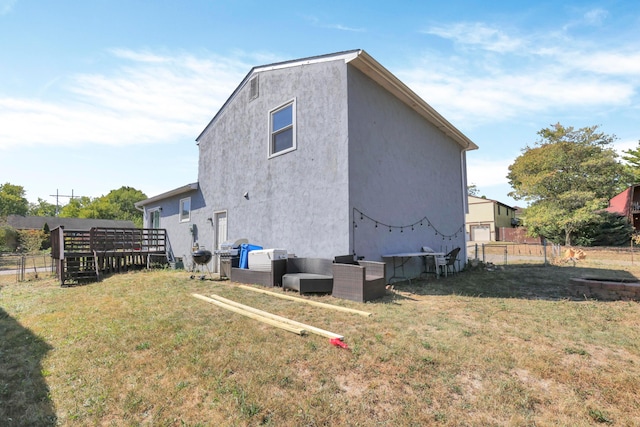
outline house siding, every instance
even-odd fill
[[[251,243],[271,248],[282,248],[299,256],[330,257],[348,250],[348,214],[343,207],[348,203],[347,149],[346,68],[344,61],[332,61],[258,73],[259,97],[250,101],[248,84],[239,90],[216,121],[199,139],[199,180],[205,200],[210,201],[210,205],[196,216],[212,216],[214,211],[227,211],[228,237],[232,239],[247,238]],[[296,102],[296,122],[297,150],[268,159],[269,128],[269,111],[295,98]],[[201,239],[215,242],[212,229],[207,235],[201,235]]]
[[[500,229],[508,228],[513,226],[511,220],[516,217],[515,213],[515,209],[497,201],[472,196],[468,196],[469,213],[466,216],[466,231],[471,241],[473,238],[473,228],[479,226],[490,226],[490,241],[494,241],[505,240],[505,236],[500,235]]]
[[[207,249],[211,249],[207,240],[210,231],[206,220],[198,222],[196,217],[205,205],[201,192],[196,190],[191,192],[169,197],[157,203],[146,206],[145,211],[144,226],[148,228],[153,227],[150,222],[149,213],[161,207],[159,228],[166,229],[171,253],[174,257],[183,258],[183,261],[187,264],[191,262],[190,253],[194,243],[198,243],[204,245]],[[191,216],[190,221],[180,222],[179,213],[181,200],[188,197],[191,199]]]
[[[350,193],[349,210],[356,209],[365,214],[362,220],[358,213],[353,220],[358,227],[351,228],[353,248],[357,255],[374,260],[386,253],[420,251],[422,246],[429,246],[436,250],[447,251],[455,247],[464,247],[464,201],[462,191],[462,180],[461,147],[408,106],[397,99],[357,69],[351,67],[348,74],[349,86],[349,165]],[[410,225],[426,217],[423,225],[415,224],[413,231],[410,226],[402,229],[396,228],[375,227],[375,221],[394,226]],[[453,236],[443,238],[442,234]]]
[[[424,245],[443,252],[465,245],[464,221],[466,198],[464,168],[465,150],[478,148],[429,106],[412,94],[363,52],[355,59],[356,51],[345,54],[254,68],[235,91],[197,139],[199,150],[198,189],[192,193],[191,222],[185,224],[178,221],[179,200],[186,195],[153,198],[143,205],[148,212],[156,203],[163,208],[160,226],[167,229],[175,256],[189,255],[193,242],[215,251],[215,221],[207,221],[218,212],[226,212],[228,240],[247,238],[250,243],[269,248],[281,248],[296,256],[327,258],[352,253],[369,260],[381,260],[383,254],[419,251]],[[269,112],[295,99],[296,106],[296,150],[269,158]],[[420,260],[413,260],[404,266],[407,274],[416,275],[422,267]],[[250,96],[251,79],[259,78],[257,98]],[[189,229],[190,223],[196,225],[194,236]],[[175,206],[175,213],[166,207]]]

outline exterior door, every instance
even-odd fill
[[[215,212],[214,215],[215,237],[215,249],[218,250],[221,248],[221,244],[227,241],[227,211],[222,211],[220,212]],[[220,257],[216,257],[216,261],[214,265],[215,272],[220,272]]]
[[[160,228],[160,211],[161,210],[158,209],[151,211],[149,213],[149,228],[158,229]]]

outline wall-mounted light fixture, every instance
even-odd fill
[[[243,197],[248,200],[249,200],[249,194],[248,192],[244,192]]]

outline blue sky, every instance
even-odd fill
[[[636,148],[640,135],[640,1],[423,1],[419,2],[333,1],[222,1],[114,0],[70,1],[0,0],[0,182],[23,186],[31,203],[40,198],[55,204],[54,194],[97,197],[126,185],[142,190],[150,197],[197,180],[198,152],[195,139],[252,66],[353,49],[364,49],[423,98],[481,148],[468,154],[469,183],[477,185],[480,194],[513,205],[525,205],[508,197],[507,168],[527,145],[534,145],[539,130],[558,122],[577,128],[599,124],[604,133],[617,135],[616,149]]]

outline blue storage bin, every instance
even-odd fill
[[[244,243],[240,245],[240,255],[239,268],[248,269],[248,254],[250,251],[257,250],[261,250],[264,248],[260,246]]]

